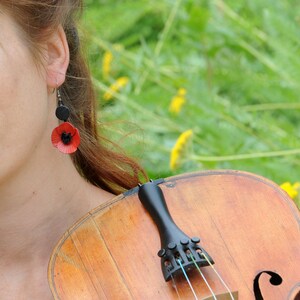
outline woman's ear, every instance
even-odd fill
[[[46,49],[46,55],[47,59],[46,64],[46,76],[47,84],[49,88],[56,88],[63,84],[65,80],[66,73],[69,63],[69,49],[67,40],[66,35],[62,27],[63,26],[59,26],[57,30],[52,35],[47,42]]]

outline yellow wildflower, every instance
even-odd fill
[[[169,111],[174,114],[179,114],[183,105],[185,104],[186,100],[185,95],[186,97],[186,91],[184,88],[180,88],[177,92],[177,93],[172,99],[169,107]]]
[[[113,56],[112,52],[108,51],[106,51],[103,56],[102,64],[102,68],[103,78],[107,79],[109,76],[111,72],[111,65],[113,60]]]
[[[187,92],[186,89],[182,88],[181,87],[178,91],[178,95],[183,96],[185,96]]]
[[[102,61],[102,70],[103,78],[106,79],[111,75],[112,64],[114,59],[115,58],[113,53],[117,52],[121,52],[123,50],[123,46],[120,44],[115,44],[112,46],[113,52],[108,50],[104,53]]]
[[[186,148],[187,143],[188,143],[191,138],[193,134],[193,132],[192,130],[188,130],[181,133],[181,134],[178,138],[174,146],[171,151],[170,162],[170,169],[173,170],[174,170],[179,166],[182,155]]]
[[[108,91],[104,93],[103,98],[103,99],[107,101],[112,99],[115,93],[119,91],[124,87],[126,86],[129,80],[129,78],[127,77],[120,77],[110,86]]]
[[[297,196],[299,192],[300,184],[299,182],[294,183],[293,185],[289,182],[285,182],[279,186],[284,190],[285,191],[286,191],[289,196],[293,199],[295,199]]]

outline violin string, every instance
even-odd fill
[[[180,294],[179,296],[179,291],[178,291],[176,283],[174,277],[172,275],[171,273],[172,285],[175,290],[179,300],[180,298],[181,300]]]
[[[213,270],[219,279],[230,295],[231,299],[234,300],[235,300],[235,299],[229,288],[225,282],[222,278],[221,276],[211,263],[207,256],[206,256],[204,252],[201,252],[201,256],[202,254],[203,256]]]
[[[179,264],[186,279],[193,294],[195,299],[198,300],[198,297],[197,297],[195,292],[189,279],[186,272],[185,271],[181,263],[180,259],[177,259],[177,261]]]
[[[200,269],[195,260],[194,259],[193,255],[190,255],[191,258],[193,262],[201,276],[207,286],[211,293],[214,299],[217,300],[216,296],[208,282],[203,273]]]

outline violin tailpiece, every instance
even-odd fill
[[[175,223],[170,214],[162,191],[156,182],[151,181],[139,186],[138,196],[141,202],[150,215],[157,227],[159,232],[161,244],[161,248],[158,252],[158,255],[161,259],[161,266],[163,274],[165,280],[168,281],[175,276],[182,273],[182,267],[187,271],[197,266],[202,267],[207,266],[214,263],[211,257],[203,248],[199,246],[200,238],[196,237],[191,238],[182,231]]]

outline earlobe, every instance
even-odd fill
[[[47,80],[47,84],[49,88],[56,88],[61,85],[62,85],[65,80],[65,76],[69,63],[69,49],[67,40],[66,35],[62,27],[63,26],[59,26],[57,30],[51,37],[47,42],[47,59],[46,66],[47,74],[46,72]]]

